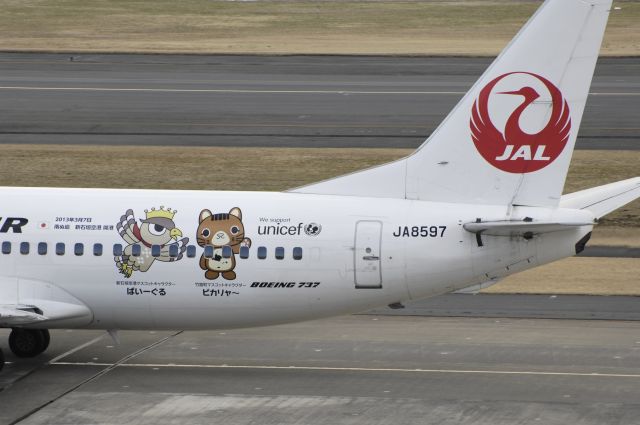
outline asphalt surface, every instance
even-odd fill
[[[453,317],[525,318],[551,319],[594,320],[611,320],[640,321],[640,297],[624,296],[551,295],[550,295],[470,294],[451,294],[407,303],[400,309],[379,308],[365,314],[376,314],[400,316]]]
[[[584,251],[577,255],[580,257],[601,257],[624,258],[640,258],[640,248],[636,247],[620,246],[592,245],[594,246],[587,246]]]
[[[51,348],[38,359],[17,360],[7,351],[6,331],[0,331],[0,345],[10,362],[0,374],[0,423],[43,424],[77,424],[98,423],[121,424],[348,424],[446,424],[503,425],[539,423],[546,424],[637,424],[640,413],[640,321],[574,320],[357,315],[274,327],[208,332],[121,332],[119,346],[99,331],[53,331]],[[578,302],[570,297],[547,298],[549,306],[540,309],[542,318]],[[490,296],[451,295],[448,302],[482,299],[488,308],[514,301]],[[582,310],[601,308],[604,297],[582,297]],[[605,310],[621,305],[638,305],[640,298],[615,297]],[[525,296],[536,310],[545,302]]]
[[[485,58],[340,57],[330,56],[291,56],[275,57],[253,56],[79,55],[16,54],[0,54],[0,143],[36,143],[207,146],[386,147],[415,148],[430,134],[492,60]],[[579,149],[640,149],[640,125],[637,120],[640,107],[640,58],[604,58],[599,60],[577,145]]]

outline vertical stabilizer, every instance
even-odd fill
[[[504,50],[424,144],[409,157],[392,163],[300,188],[293,192],[400,198],[447,202],[539,206],[558,206],[581,120],[611,5],[611,0],[547,0]]]

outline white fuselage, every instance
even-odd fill
[[[590,225],[531,238],[483,237],[483,247],[478,246],[476,235],[463,230],[463,224],[479,219],[504,220],[506,207],[439,203],[404,200],[290,193],[8,188],[1,190],[4,207],[2,221],[12,217],[29,220],[18,232],[8,225],[0,235],[0,242],[11,242],[11,253],[0,253],[3,298],[24,305],[52,305],[47,328],[76,327],[110,329],[212,329],[266,325],[360,311],[377,306],[450,292],[574,254],[575,243],[592,229]],[[115,244],[127,246],[116,225],[127,210],[132,210],[139,225],[147,210],[168,206],[175,212],[172,220],[183,235],[171,241],[189,237],[188,245],[196,245],[175,261],[161,261],[151,255],[152,247],[143,244],[135,262],[144,266],[127,277],[119,270],[112,251]],[[200,213],[207,208],[223,225],[233,207],[241,210],[245,237],[251,240],[247,258],[233,252],[235,278],[207,278],[200,263],[204,250],[197,242]],[[586,214],[578,211],[533,208],[511,211],[511,215],[551,217],[558,214]],[[65,255],[56,254],[56,244],[65,244]],[[102,244],[102,255],[94,255],[94,244]],[[37,252],[40,243],[47,243],[47,254]],[[20,253],[23,242],[29,242],[29,253]],[[75,255],[76,244],[83,244],[83,255]],[[69,316],[69,306],[78,305],[77,314]],[[258,258],[258,252],[266,250],[266,259]],[[222,248],[212,250],[219,260]],[[217,264],[215,259],[206,258],[207,264]],[[294,251],[303,258],[294,259]]]

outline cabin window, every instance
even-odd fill
[[[5,254],[10,254],[11,252],[11,242],[6,241],[2,243],[2,253]]]
[[[123,252],[123,248],[121,244],[114,244],[113,249],[113,255],[116,256],[122,256]]]
[[[29,242],[21,242],[20,245],[20,253],[24,255],[25,255],[29,254],[29,250],[30,246],[29,247]]]
[[[141,247],[139,244],[136,244],[132,245],[132,255],[135,256],[140,256],[141,254]]]
[[[102,256],[103,252],[103,245],[99,243],[95,243],[93,247],[93,252],[94,256]]]
[[[222,251],[222,256],[225,258],[230,258],[232,255],[232,248],[229,246],[223,246]]]
[[[257,256],[260,259],[265,259],[267,256],[267,248],[265,247],[258,247]]]
[[[152,245],[151,249],[151,253],[153,257],[159,257],[161,253],[161,249],[160,245]]]
[[[174,258],[178,257],[179,253],[179,246],[176,244],[171,244],[169,247],[169,256],[173,258]]]
[[[279,260],[285,259],[284,258],[285,254],[285,250],[284,247],[276,247],[275,250],[275,258]]]
[[[63,243],[57,243],[56,246],[56,255],[57,255],[61,256],[65,254],[65,244]]]
[[[204,248],[204,254],[205,258],[212,258],[213,256],[213,250],[214,252],[213,246],[209,245],[206,245]]]
[[[294,247],[293,250],[293,259],[296,260],[301,260],[302,258],[302,248],[300,247]]]
[[[192,245],[188,245],[190,246],[187,246],[187,256],[190,258],[192,258],[196,256],[196,246]]]
[[[247,246],[241,246],[240,249],[240,257],[244,259],[247,259],[249,256],[249,247]]]
[[[46,255],[47,253],[47,243],[45,242],[42,242],[38,243],[38,254],[41,255]]]
[[[74,246],[74,254],[77,256],[82,256],[84,253],[84,245],[81,243],[76,243]]]

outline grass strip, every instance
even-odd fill
[[[640,260],[633,258],[589,258],[573,257],[510,276],[501,281],[497,284],[482,291],[484,293],[535,294],[571,294],[594,295],[640,295]]]
[[[348,54],[475,55],[497,55],[541,3],[533,0],[448,1],[265,1],[153,0],[0,0],[0,51],[126,52],[169,53]],[[602,49],[604,55],[640,55],[640,3],[636,1],[617,1],[616,5],[623,8],[612,13]]]

